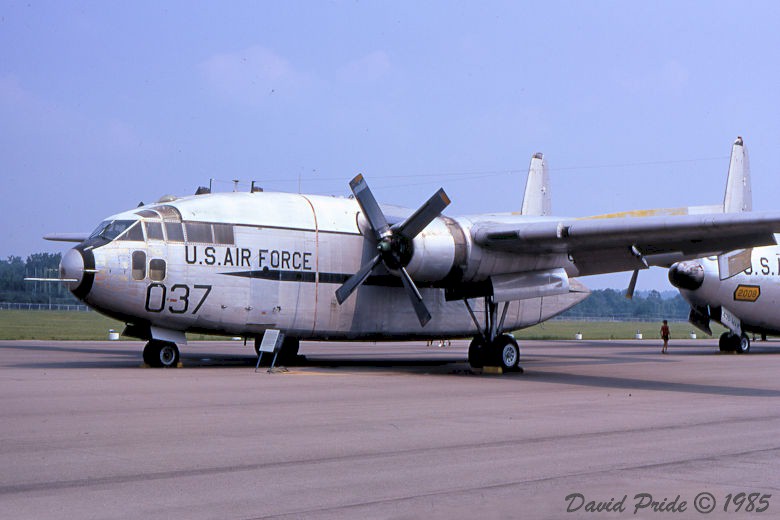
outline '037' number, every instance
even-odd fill
[[[183,284],[176,284],[171,286],[169,291],[165,285],[158,283],[153,283],[148,286],[146,293],[145,308],[148,312],[160,313],[165,309],[166,300],[169,295],[171,304],[167,307],[168,311],[175,314],[183,314],[188,312],[191,302],[197,300],[197,298],[191,299],[191,293],[198,291],[203,291],[191,314],[196,314],[200,309],[211,291],[212,285],[194,285],[191,292],[189,285]]]

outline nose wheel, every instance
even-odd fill
[[[146,345],[143,351],[143,359],[146,364],[152,367],[159,368],[166,368],[175,367],[179,364],[180,356],[179,349],[175,343],[167,342],[156,340],[151,340]]]

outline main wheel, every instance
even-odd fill
[[[156,341],[149,341],[145,346],[143,352],[143,359],[145,364],[154,367],[158,366],[156,363],[159,358],[159,351],[160,343]]]
[[[508,334],[504,334],[497,337],[494,342],[491,349],[495,358],[497,365],[501,367],[503,371],[511,371],[517,368],[519,360],[519,347],[514,337]]]
[[[739,354],[747,354],[750,349],[750,340],[748,336],[744,333],[743,333],[736,344],[736,352]]]
[[[483,341],[481,337],[475,337],[469,345],[468,356],[468,361],[472,368],[483,368],[484,364],[484,355],[486,350]]]
[[[175,343],[170,343],[166,342],[161,345],[158,357],[159,362],[159,366],[166,368],[174,367],[178,364],[180,357],[179,349]]]
[[[279,363],[283,365],[295,365],[298,361],[298,355],[300,344],[299,339],[285,337],[282,343],[277,361]]]
[[[178,364],[180,357],[178,346],[174,343],[153,340],[148,342],[143,351],[143,358],[145,363],[152,367],[174,367]]]
[[[722,352],[729,352],[734,351],[736,347],[734,339],[737,337],[729,332],[724,332],[719,339],[719,350]]]

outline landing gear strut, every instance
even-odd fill
[[[152,367],[161,368],[177,367],[180,357],[179,349],[175,343],[156,340],[151,340],[146,345],[143,351],[143,359],[146,364]]]
[[[485,296],[485,324],[481,326],[467,299],[463,299],[474,323],[480,331],[480,335],[474,338],[469,346],[468,359],[471,366],[475,368],[483,368],[484,366],[499,367],[504,371],[523,371],[519,364],[520,353],[518,345],[514,337],[508,334],[499,334],[498,331],[502,328],[509,302],[504,303],[500,321],[497,321],[498,313],[498,304],[494,301],[492,296]]]

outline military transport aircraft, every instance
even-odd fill
[[[750,350],[750,339],[746,332],[753,332],[763,334],[780,334],[780,318],[777,312],[780,292],[780,246],[766,246],[753,249],[739,250],[720,257],[705,257],[673,264],[669,270],[669,279],[691,306],[689,322],[711,336],[710,320],[718,322],[729,330],[720,336],[719,350],[746,353]],[[742,139],[738,138],[732,149],[727,185],[722,211],[735,213],[752,211],[752,195],[748,155]]]
[[[521,212],[452,217],[441,214],[450,201],[441,189],[415,211],[378,203],[361,174],[350,181],[353,198],[265,192],[253,187],[249,192],[216,193],[200,188],[194,196],[170,197],[108,217],[89,235],[55,235],[44,238],[79,242],[61,260],[60,277],[77,297],[100,312],[127,323],[124,335],[148,340],[142,356],[150,366],[176,366],[186,332],[223,334],[253,339],[258,354],[265,332],[282,333],[280,359],[295,358],[300,340],[404,340],[473,337],[467,358],[473,367],[489,366],[509,370],[518,368],[519,348],[510,331],[540,323],[562,312],[587,297],[588,289],[573,277],[639,269],[756,246],[775,244],[774,232],[780,231],[780,213],[696,213],[673,215],[568,218],[551,216],[548,169],[541,153],[532,156]]]

